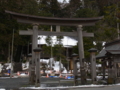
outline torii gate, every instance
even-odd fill
[[[88,26],[95,25],[95,23],[103,18],[103,17],[87,18],[59,18],[47,17],[43,17],[30,15],[17,13],[9,11],[4,11],[7,13],[11,14],[13,18],[17,19],[17,22],[22,23],[33,24],[33,31],[20,31],[20,34],[23,35],[33,35],[32,46],[32,51],[37,47],[37,40],[38,34],[41,35],[49,35],[64,36],[76,36],[78,37],[78,41],[79,55],[80,70],[81,74],[81,84],[85,84],[84,75],[84,68],[83,64],[84,54],[83,39],[83,36],[95,36],[91,33],[88,33],[82,32],[82,26]],[[77,26],[77,33],[73,32],[53,32],[38,31],[38,25],[56,25],[58,30],[58,31],[60,30],[60,26]],[[34,67],[34,52],[32,52],[32,66]],[[35,73],[31,74],[32,76],[30,77],[34,77],[34,74]],[[37,80],[41,77],[35,79],[37,79]],[[37,76],[37,73],[36,74]]]

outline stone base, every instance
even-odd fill
[[[22,71],[22,63],[14,63],[14,65],[13,70],[15,74],[17,71]]]
[[[108,84],[114,84],[115,82],[114,78],[108,78],[107,81]]]
[[[120,83],[120,77],[119,77],[115,79],[115,83]]]

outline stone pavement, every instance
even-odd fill
[[[29,78],[27,77],[11,78],[9,77],[0,77],[0,88],[3,88],[14,89],[22,87],[31,87],[33,86],[29,85]],[[69,83],[64,82],[60,84],[60,80],[64,80],[64,78],[41,78],[41,86],[44,87],[50,87],[63,86],[63,85],[66,86],[72,86],[73,84],[73,82],[69,82]]]
[[[89,87],[87,88],[88,87],[80,88],[76,88],[66,89],[69,90],[120,90],[120,85],[112,85],[114,86],[109,86],[97,87]]]
[[[94,85],[90,86],[92,85],[87,86],[89,85],[85,86],[87,85],[81,86],[83,85],[79,86],[72,86],[73,83],[67,83],[69,82],[63,83],[59,85],[59,80],[64,80],[60,78],[53,78],[55,79],[51,78],[41,78],[42,86],[42,88],[38,87],[33,87],[28,84],[28,79],[29,81],[28,77],[16,78],[1,78],[0,76],[0,88],[5,88],[7,90],[120,90],[120,85],[102,85],[96,86]],[[67,86],[62,86],[62,85],[66,85]]]
[[[0,88],[5,88],[10,89],[8,88],[13,89],[13,88],[16,89],[14,88],[24,87],[28,85],[28,78],[14,78],[4,77],[0,77]]]

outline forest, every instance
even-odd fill
[[[26,58],[21,58],[22,56],[27,57],[28,52],[27,49],[28,43],[31,43],[31,36],[23,36],[19,35],[19,30],[23,30],[32,29],[32,25],[26,24],[17,23],[17,21],[9,16],[11,15],[5,13],[5,10],[26,14],[39,16],[50,17],[69,18],[87,18],[104,16],[104,17],[101,21],[97,22],[95,26],[85,26],[83,27],[83,31],[94,33],[94,37],[85,37],[83,41],[84,41],[84,44],[85,58],[89,58],[89,54],[88,50],[91,48],[95,48],[98,50],[97,54],[104,46],[101,44],[104,42],[109,42],[114,40],[119,39],[119,27],[120,19],[119,21],[120,15],[120,1],[118,0],[83,0],[85,1],[77,0],[69,0],[69,3],[66,2],[66,0],[63,0],[63,2],[59,2],[56,0],[0,0],[0,62],[6,62],[10,61],[11,52],[12,44],[13,31],[14,29],[14,34],[13,53],[13,61],[16,62],[20,62],[26,60]],[[63,44],[58,44],[53,47],[53,56],[58,58],[62,57],[63,62],[65,62],[66,57],[63,53],[64,49],[62,45]],[[49,36],[46,40],[49,45],[50,46],[44,46],[43,45],[44,53],[49,54],[50,54],[51,46],[51,40]],[[68,32],[66,31],[72,32],[73,30],[76,31],[76,27],[67,27],[61,26],[61,31]],[[50,31],[50,26],[40,25],[39,28],[45,31]],[[73,47],[73,53],[77,53],[78,55],[78,49],[77,45]],[[53,31],[55,31],[55,26],[51,26],[53,27]],[[59,40],[63,37],[59,37],[58,41]],[[97,43],[94,46],[93,42]]]

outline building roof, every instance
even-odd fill
[[[100,58],[108,57],[106,55],[107,51],[108,52],[112,54],[119,54],[120,52],[120,40],[115,40],[111,42],[105,44],[105,47],[101,50],[99,54],[97,55],[96,56],[97,59]]]
[[[79,25],[88,26],[95,25],[95,23],[103,18],[103,16],[99,17],[89,18],[63,18],[49,17],[44,17],[31,15],[18,13],[10,11],[8,11],[6,10],[5,12],[11,15],[12,15],[13,18],[17,19],[17,21],[21,23],[36,24],[36,23],[42,25],[58,25],[71,26],[75,26]]]
[[[118,54],[116,55],[120,54],[120,50],[106,50],[108,54],[109,53],[114,55]]]
[[[65,36],[63,36],[63,38],[61,40],[62,45],[65,47],[67,47],[76,46],[78,41],[69,37]],[[41,38],[38,40],[38,44],[46,44],[47,46],[47,44],[46,40],[47,36],[38,35],[40,36],[37,36]],[[55,36],[51,36],[52,44],[53,47],[55,44],[59,44],[59,41],[57,41],[57,37]]]
[[[106,55],[106,51],[104,47],[99,53],[100,54],[96,55],[96,57],[97,59],[106,57],[105,53]]]

